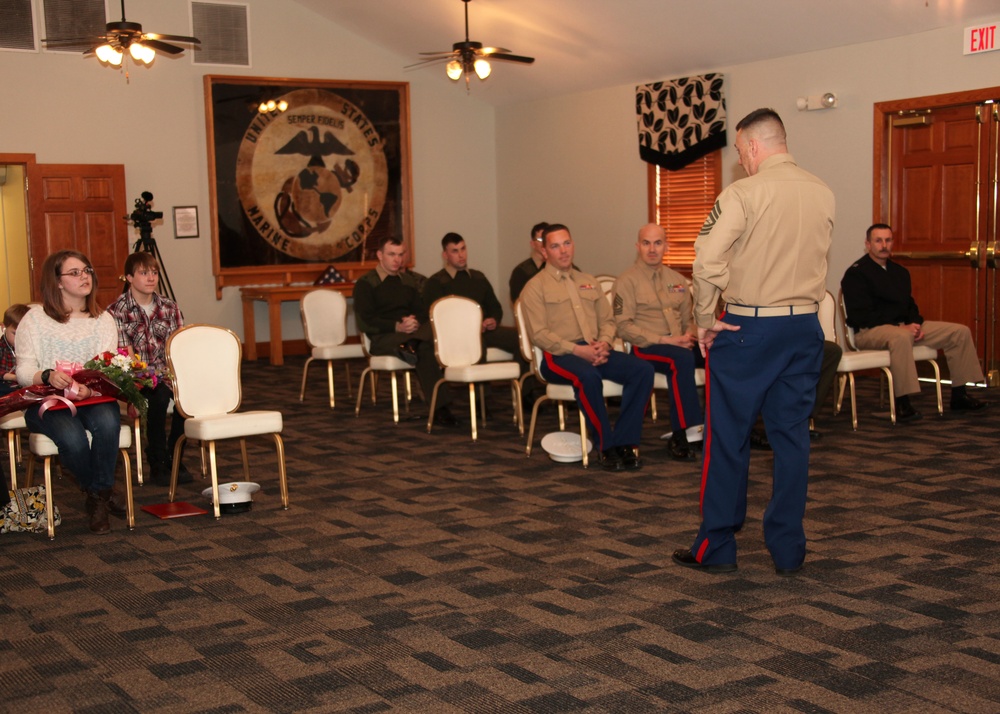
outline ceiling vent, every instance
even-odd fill
[[[25,50],[35,50],[34,22],[32,15],[31,0],[0,0],[0,17],[4,18],[0,26],[0,49]]]
[[[192,34],[201,40],[200,48],[192,52],[194,64],[228,65],[233,66],[250,66],[248,24],[248,10],[246,5],[202,2],[192,2]]]
[[[79,38],[93,38],[89,40],[85,39],[78,44],[62,44],[46,47],[46,51],[69,52],[83,52],[91,48],[97,43],[97,39],[105,34],[107,20],[104,0],[43,0],[44,24],[44,39]]]

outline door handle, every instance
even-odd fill
[[[970,261],[972,267],[977,269],[980,267],[979,258],[979,245],[978,241],[973,241],[965,255]]]
[[[987,267],[994,270],[997,268],[996,255],[997,242],[995,241],[987,243],[986,254],[986,261]]]

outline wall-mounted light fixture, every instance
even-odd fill
[[[822,94],[813,95],[806,97],[799,97],[796,102],[797,107],[799,111],[808,110],[810,111],[836,108],[839,102],[836,94],[831,92],[827,92]]]

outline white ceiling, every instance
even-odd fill
[[[737,64],[922,32],[946,26],[969,26],[1000,17],[999,0],[474,0],[469,5],[469,39],[537,58],[533,65],[494,61],[493,76],[482,82],[474,78],[471,91],[480,99],[498,106],[560,94],[678,77]],[[462,0],[294,0],[301,5],[400,56],[400,67],[420,61],[420,51],[446,51],[465,37]],[[431,64],[406,71],[436,74],[447,84],[443,64]]]

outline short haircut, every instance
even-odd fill
[[[158,264],[156,258],[152,253],[141,251],[130,254],[125,261],[124,272],[125,276],[134,276],[137,270],[144,268],[147,269],[158,268]]]
[[[866,242],[870,241],[872,232],[875,230],[892,230],[888,224],[884,223],[875,223],[869,227],[866,231]]]
[[[378,246],[378,251],[382,251],[387,244],[402,246],[403,242],[402,238],[394,235],[385,235],[379,239]]]
[[[464,238],[459,234],[453,232],[449,232],[444,235],[441,241],[442,248],[446,251],[448,246],[464,242]]]
[[[3,316],[3,325],[6,327],[17,327],[23,317],[29,309],[27,305],[18,303],[8,307]]]
[[[550,225],[546,222],[541,222],[534,225],[531,230],[530,237],[533,239],[538,232],[543,231]]]
[[[761,129],[769,125],[774,129],[774,138],[777,138],[784,142],[786,138],[784,125],[780,117],[775,110],[768,108],[760,108],[751,112],[738,122],[736,126],[736,131],[749,131],[757,134]]]
[[[571,235],[568,227],[563,224],[556,223],[554,224],[548,224],[543,231],[543,244],[547,244],[547,239],[550,234],[560,231],[565,231]]]

